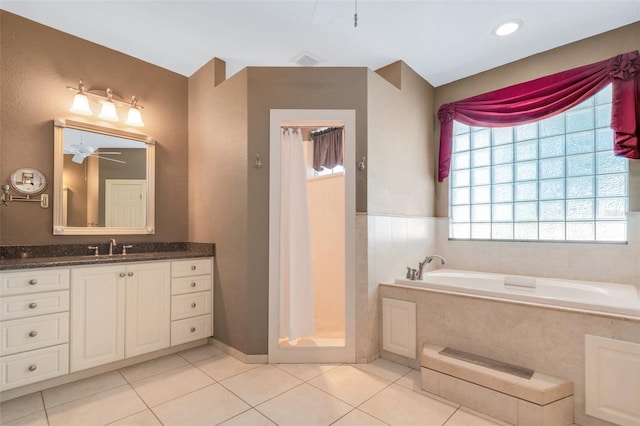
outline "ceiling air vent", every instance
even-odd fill
[[[293,62],[301,66],[308,66],[306,67],[314,66],[318,64],[323,61],[319,58],[313,55],[308,52],[303,52],[294,58]]]

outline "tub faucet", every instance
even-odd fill
[[[112,256],[113,254],[113,247],[117,245],[116,240],[113,238],[111,238],[109,242],[109,256]]]
[[[419,266],[416,273],[416,279],[418,280],[422,280],[423,278],[423,271],[425,264],[430,263],[435,258],[439,258],[442,265],[446,264],[446,260],[441,256],[437,255],[430,255],[432,256],[428,256],[421,262],[419,262]]]

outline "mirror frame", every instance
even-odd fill
[[[53,235],[138,235],[155,233],[155,140],[147,135],[129,132],[117,129],[109,128],[57,117],[54,121],[54,170],[53,211]],[[121,227],[71,227],[63,225],[63,170],[64,128],[69,128],[139,141],[146,144],[146,168],[147,194],[146,223],[144,227],[129,228]]]

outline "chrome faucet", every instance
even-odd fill
[[[113,254],[113,247],[117,245],[116,240],[113,238],[111,238],[109,242],[109,253],[108,253],[111,257]]]
[[[434,258],[436,258],[440,259],[441,266],[446,264],[446,260],[442,256],[436,255],[430,255],[432,256],[428,256],[421,262],[419,262],[419,266],[416,273],[416,279],[418,280],[422,280],[423,278],[423,270],[425,265],[432,262]]]

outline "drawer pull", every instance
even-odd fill
[[[30,303],[28,306],[30,309],[35,309],[37,307],[37,303],[35,302]]]
[[[130,277],[134,275],[134,273],[132,272],[128,272],[127,275],[128,276]]]
[[[197,307],[196,306],[196,303],[192,303],[191,306],[193,308]]]
[[[37,365],[33,364],[35,365],[30,365],[28,368],[28,370],[32,372],[36,370],[37,369]]]
[[[118,275],[121,277],[125,277],[126,274],[123,272],[122,272]]]
[[[191,287],[196,287],[196,283],[194,282],[192,282],[191,285]]]
[[[36,332],[38,331],[31,331],[29,334],[30,337],[36,337],[38,333]]]
[[[197,269],[196,265],[192,265],[191,268],[191,270],[195,271]]]
[[[191,327],[190,331],[192,332],[192,333],[196,331],[196,328],[195,327]]]
[[[36,285],[38,283],[37,279],[31,279],[30,281],[29,279],[29,284],[32,285]]]

